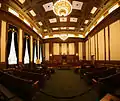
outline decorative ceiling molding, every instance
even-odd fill
[[[50,2],[45,4],[44,3],[43,7],[45,11],[46,12],[54,10],[53,9],[53,2]]]
[[[72,1],[72,8],[77,10],[81,10],[83,5],[83,2],[76,1]]]

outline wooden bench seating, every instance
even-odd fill
[[[0,72],[0,74],[2,74],[0,78],[0,83],[3,85],[12,92],[16,94],[18,96],[26,101],[32,101],[32,99],[35,95],[35,94],[38,90],[38,88],[36,88],[38,84],[37,83],[33,84],[35,83],[31,80],[28,80],[22,79],[18,77],[11,75],[7,73]]]
[[[39,81],[38,84],[39,82],[39,87],[42,88],[44,87],[45,83],[45,75],[44,75],[37,73],[30,72],[24,71],[12,71],[11,73],[15,76],[19,77],[24,79],[33,80],[34,82]]]
[[[106,76],[112,75],[116,73],[116,68],[111,68],[104,70],[105,69],[97,70],[93,71],[84,73],[84,80],[89,84],[93,83],[92,82],[92,79],[97,80],[99,78],[108,77]]]
[[[33,72],[34,73],[38,73],[42,75],[45,75],[47,79],[50,79],[51,75],[50,70],[48,68],[47,70],[43,69],[37,70],[38,69],[32,70],[28,69],[24,69],[21,71]]]
[[[0,92],[1,94],[0,101],[23,101],[23,100],[19,98],[14,94],[7,89],[6,87],[1,84],[0,85]]]
[[[110,93],[120,98],[120,73],[116,73],[116,74],[108,76],[108,77],[103,78],[99,78],[97,82],[95,83],[99,84],[96,90],[97,90],[97,92],[100,98],[104,96],[105,94]]]
[[[108,69],[106,67],[96,68],[90,68],[90,65],[87,69],[87,67],[85,68],[81,68],[80,71],[80,77],[83,78],[85,73],[88,72],[95,72],[103,70],[104,70]]]

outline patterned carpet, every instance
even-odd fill
[[[80,94],[81,93],[82,93],[90,88],[90,86],[89,86],[85,83],[83,79],[82,78],[81,80],[79,75],[74,73],[73,70],[56,70],[56,73],[52,75],[51,79],[46,82],[46,85],[44,89],[44,92],[48,93],[48,94],[60,97],[67,97]],[[38,92],[36,101],[96,101],[97,96],[94,90],[93,90],[88,93],[82,96],[79,96],[72,99],[59,99],[53,98],[50,96],[45,95],[41,93],[39,93]]]

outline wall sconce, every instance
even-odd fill
[[[52,54],[49,55],[52,56]]]
[[[76,56],[78,56],[78,53],[76,53]]]

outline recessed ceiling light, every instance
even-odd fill
[[[52,30],[58,30],[60,28],[52,28]]]
[[[38,23],[41,27],[43,25],[42,22],[38,22]]]
[[[53,9],[53,2],[50,2],[45,4],[44,3],[43,7],[45,10],[45,12],[50,11],[54,10]]]
[[[85,28],[80,28],[81,31],[85,30],[83,29]]]
[[[60,17],[60,22],[67,22],[67,17]]]
[[[70,22],[77,22],[78,18],[72,17],[70,17]]]
[[[44,32],[47,32],[47,29],[44,29]]]
[[[89,20],[85,20],[84,24],[88,24]]]
[[[76,28],[74,27],[69,27],[68,26],[69,30],[74,30]]]
[[[94,14],[96,12],[97,8],[95,7],[93,7],[90,13]]]
[[[65,27],[60,27],[61,30],[65,30],[67,28]]]
[[[72,8],[77,10],[81,10],[83,3],[83,2],[76,1],[72,1]]]
[[[29,11],[32,16],[36,16],[36,13],[32,10]]]
[[[22,5],[25,1],[26,0],[18,0]]]
[[[55,18],[49,19],[49,22],[52,23],[56,23],[57,21],[57,19]]]
[[[47,36],[44,36],[44,40],[45,39],[49,38],[49,35],[45,35]]]

